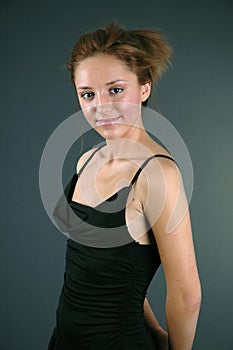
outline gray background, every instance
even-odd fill
[[[95,28],[113,19],[129,28],[151,27],[163,30],[174,49],[173,67],[159,84],[153,102],[164,116],[172,122],[182,136],[190,153],[194,169],[194,190],[190,207],[195,245],[203,292],[203,300],[194,349],[199,350],[232,349],[233,279],[232,253],[233,241],[232,216],[233,212],[232,195],[233,166],[232,161],[232,142],[233,120],[232,112],[233,34],[233,4],[231,0],[201,1],[143,0],[130,3],[125,1],[100,2],[96,1],[37,1],[2,1],[0,18],[1,34],[1,183],[1,255],[1,326],[0,349],[5,350],[45,350],[55,323],[55,312],[62,283],[66,239],[52,224],[45,211],[40,197],[39,184],[39,166],[43,148],[53,130],[66,118],[74,112],[76,101],[74,91],[64,66],[74,42],[83,31]],[[160,320],[164,325],[164,279],[161,270],[155,277],[149,290],[149,299]],[[71,175],[74,171],[74,164],[68,169]]]

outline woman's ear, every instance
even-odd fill
[[[141,87],[141,102],[143,102],[147,100],[149,98],[151,90],[151,82],[148,82],[144,84]]]

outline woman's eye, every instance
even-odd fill
[[[117,94],[122,92],[123,90],[123,88],[118,87],[110,89],[110,92],[113,94]]]
[[[92,92],[86,92],[81,94],[81,98],[85,99],[89,99],[93,97],[94,95],[94,93]]]

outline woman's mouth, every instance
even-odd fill
[[[111,126],[113,124],[117,123],[119,120],[120,116],[116,117],[106,118],[99,119],[96,121],[96,125],[99,126]]]

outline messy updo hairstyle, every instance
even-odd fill
[[[121,26],[114,22],[112,22],[99,29],[87,32],[82,35],[75,44],[72,50],[71,57],[66,66],[70,73],[72,83],[74,84],[74,79],[75,71],[80,62],[86,58],[100,54],[105,54],[113,56],[125,63],[129,70],[136,74],[139,84],[142,85],[148,82],[152,84],[156,82],[171,63],[170,58],[171,60],[172,49],[161,32],[149,29],[128,30],[124,30]],[[142,104],[147,106],[147,100]]]

